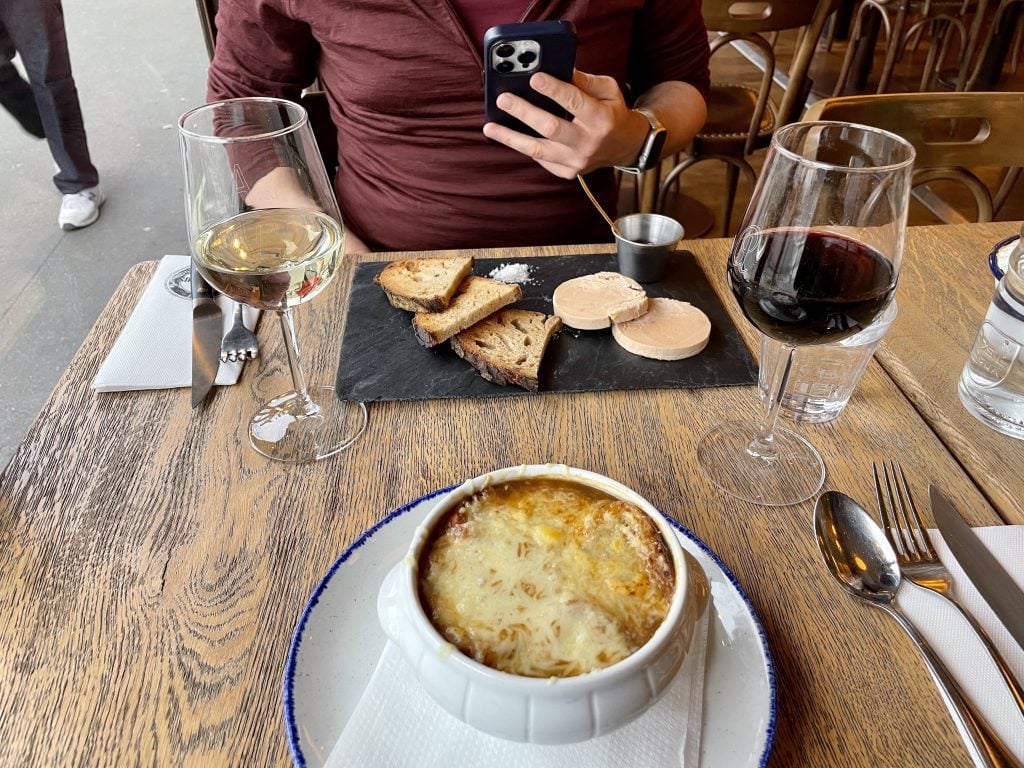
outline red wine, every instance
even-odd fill
[[[745,234],[735,247],[740,249],[730,257],[728,275],[731,288],[748,320],[765,334],[784,343],[795,345],[831,342],[852,335],[870,324],[889,301],[896,287],[896,276],[892,264],[881,254],[866,244],[832,232],[794,228],[786,228]]]

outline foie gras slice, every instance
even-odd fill
[[[636,355],[659,360],[681,360],[695,355],[704,349],[709,340],[711,325],[708,318],[701,310],[686,302],[664,298],[651,298],[647,312],[640,318],[612,326],[612,335],[623,348]]]
[[[639,283],[632,279],[615,272],[601,272],[568,280],[557,287],[552,296],[554,314],[560,317],[565,325],[581,330],[595,330],[607,328],[613,323],[628,321],[640,317],[647,311],[648,301],[645,291]]]

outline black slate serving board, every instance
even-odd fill
[[[649,296],[676,298],[691,302],[707,314],[713,327],[707,348],[695,357],[679,361],[657,361],[638,357],[622,349],[613,339],[610,330],[578,331],[565,327],[552,341],[541,365],[540,393],[748,385],[756,382],[758,368],[693,256],[684,250],[672,255],[664,281],[644,285]],[[427,350],[414,338],[410,313],[392,307],[373,279],[387,262],[357,264],[350,298],[336,385],[338,396],[344,400],[375,401],[533,395],[517,386],[499,386],[484,380],[470,364],[458,357],[447,342]],[[530,281],[522,285],[523,298],[513,306],[552,314],[552,291],[562,282],[577,276],[603,271],[617,271],[614,253],[517,260],[530,266]],[[473,272],[484,276],[509,260],[477,259]]]

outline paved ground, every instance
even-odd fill
[[[203,100],[207,59],[194,4],[189,0],[64,0],[71,58],[93,157],[108,199],[99,222],[86,229],[65,234],[56,225],[59,197],[52,184],[53,166],[46,144],[31,137],[0,107],[0,343],[0,469],[4,466],[129,266],[170,253],[186,253],[180,165],[175,126],[178,115]]]

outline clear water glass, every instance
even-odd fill
[[[834,343],[799,347],[794,356],[793,366],[782,397],[780,413],[796,422],[809,423],[823,423],[836,419],[849,401],[872,356],[897,316],[898,309],[895,299],[884,312],[863,331]],[[760,357],[759,386],[762,400],[766,401],[770,394],[769,390],[782,349],[782,343],[762,335]]]
[[[1017,247],[1010,256],[1006,272],[997,284],[996,291],[961,375],[958,388],[961,401],[969,412],[984,423],[1004,434],[1024,440],[1024,247],[1019,240]]]

